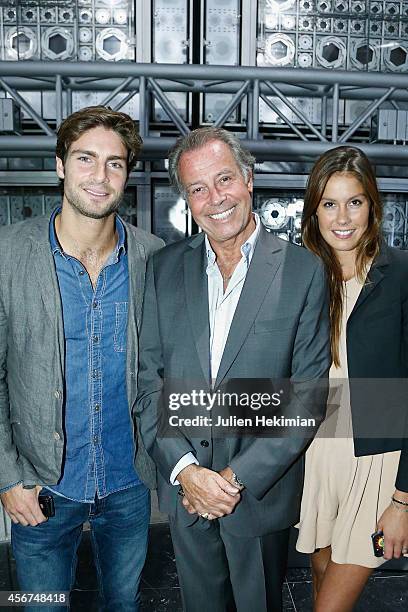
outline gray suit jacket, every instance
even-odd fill
[[[298,518],[303,476],[302,454],[311,436],[300,435],[280,438],[232,437],[215,440],[212,427],[202,428],[199,437],[189,437],[180,430],[170,437],[157,436],[163,378],[182,380],[209,391],[209,330],[208,299],[204,235],[200,234],[165,248],[151,258],[148,268],[142,321],[138,400],[136,404],[137,418],[146,448],[157,464],[160,507],[187,525],[193,520],[178,501],[177,488],[169,483],[170,472],[185,453],[192,452],[203,466],[219,470],[229,464],[246,486],[241,500],[232,515],[222,518],[225,528],[232,533],[257,536],[292,525]],[[329,330],[325,276],[321,263],[309,252],[273,236],[262,228],[231,327],[215,384],[217,389],[232,379],[290,379],[298,382],[299,395],[293,394],[289,411],[300,416],[315,417],[317,427],[325,411],[327,374],[330,364]],[[317,389],[313,381],[325,382]]]
[[[63,406],[64,400],[64,337],[61,302],[54,261],[49,242],[49,217],[41,217],[0,228],[0,484],[2,488],[19,481],[29,484],[54,484],[60,479],[64,444]],[[133,407],[137,393],[138,333],[143,297],[147,257],[164,244],[160,239],[125,223],[129,266],[129,300],[127,338],[127,389],[130,412]],[[137,445],[136,466],[138,473],[148,486],[155,486],[155,468],[139,440]]]

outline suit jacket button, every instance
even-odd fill
[[[207,447],[209,446],[209,442],[206,440],[202,440],[200,443],[202,447]]]

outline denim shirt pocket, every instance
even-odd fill
[[[115,302],[115,319],[114,342],[114,350],[117,352],[126,352],[127,336],[127,330],[128,308],[128,301],[122,302]]]

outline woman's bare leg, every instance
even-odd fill
[[[313,584],[313,597],[314,601],[316,600],[318,591],[319,591],[328,565],[331,559],[331,546],[327,546],[329,547],[322,548],[312,554],[311,555],[311,564]]]
[[[314,602],[314,612],[352,612],[354,607],[360,596],[373,570],[374,569],[352,564],[337,564],[330,559],[327,564],[322,579],[317,579],[317,595]],[[323,566],[324,560],[322,555],[320,570]]]

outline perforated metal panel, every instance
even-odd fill
[[[205,63],[209,64],[224,65],[238,65],[240,53],[240,23],[239,18],[240,0],[207,0],[205,10]]]
[[[153,58],[155,62],[170,63],[177,63],[182,64],[188,62],[189,57],[188,50],[189,45],[188,36],[188,4],[186,0],[154,0],[153,5]]]
[[[355,70],[405,72],[408,66],[408,1],[374,0],[277,0],[258,0],[258,42],[257,65],[291,65],[303,68],[313,67],[322,68]],[[302,45],[299,35],[306,32],[310,33],[313,43],[311,49],[306,51]],[[293,31],[292,39],[294,47],[283,38],[280,44],[275,37],[287,35]],[[273,46],[271,51],[271,36],[273,41]],[[285,44],[287,48],[285,57]]]
[[[10,0],[9,5],[0,7],[1,52],[3,60],[72,60],[91,61],[95,60],[110,61],[135,60],[135,30],[133,0],[19,0]]]

